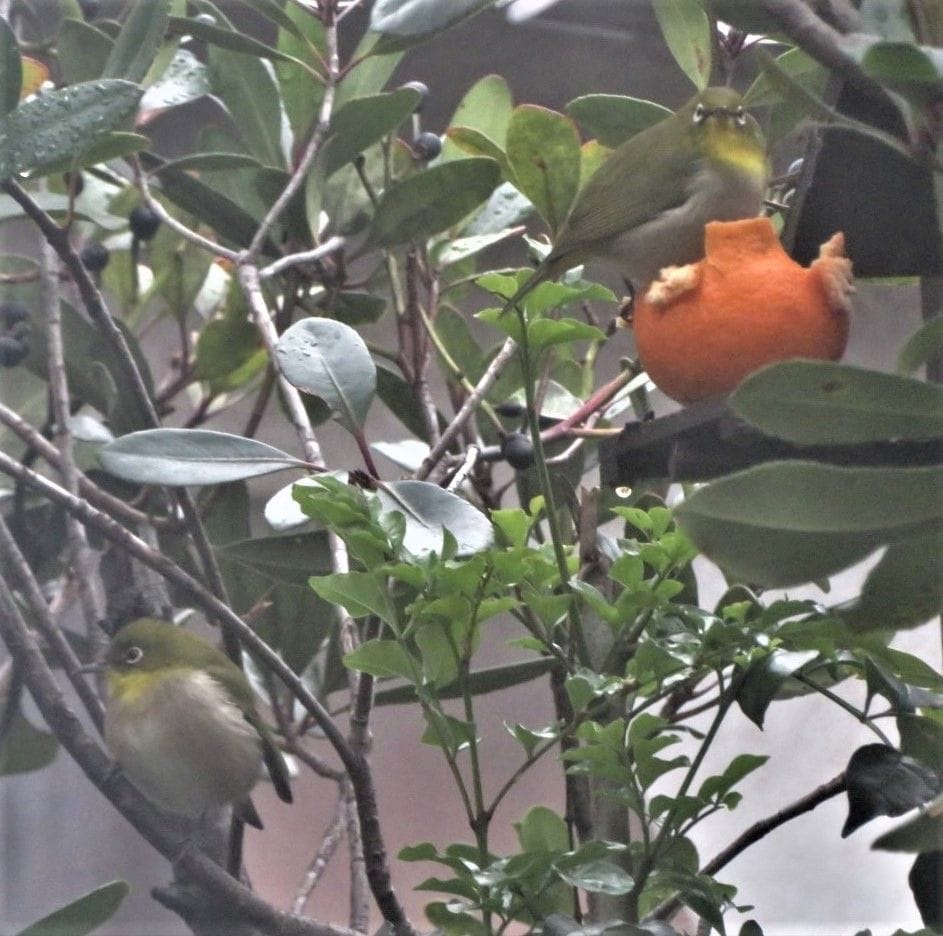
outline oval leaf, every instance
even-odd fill
[[[97,140],[132,114],[143,92],[138,86],[126,81],[114,79],[93,81],[46,93],[23,104],[0,120],[0,179],[25,171],[39,172],[57,165],[90,148]]]
[[[436,165],[393,186],[382,196],[377,207],[369,239],[375,246],[390,246],[414,239],[424,239],[445,230],[458,222],[489,197],[500,181],[500,168],[493,159],[482,157],[474,157]]]
[[[112,917],[129,892],[129,885],[123,881],[113,881],[90,892],[53,912],[20,932],[18,936],[83,936],[92,932]]]
[[[710,79],[712,52],[710,21],[700,0],[652,0],[652,5],[667,45],[677,63],[699,91],[706,88]]]
[[[923,439],[943,436],[943,387],[914,379],[831,362],[793,360],[766,367],[747,377],[731,396],[730,403],[735,412],[762,431],[800,445],[851,444],[894,439]]]
[[[149,0],[149,2],[132,4],[130,10],[102,71],[102,78],[121,78],[134,82],[141,82],[154,60],[163,37],[168,18],[169,0]]]
[[[515,184],[531,201],[550,226],[552,232],[556,232],[565,218],[578,190],[580,178],[580,140],[574,124],[568,117],[551,110],[533,105],[522,105],[514,110],[507,131],[506,151]]]
[[[943,484],[943,468],[848,468],[799,461],[766,464],[722,478],[696,491],[675,512],[680,525],[710,559],[740,580],[776,586],[797,584],[831,574],[861,559],[884,543],[902,540],[920,528],[943,517],[943,500],[938,496]]]
[[[358,431],[365,419],[376,390],[376,369],[369,351],[359,334],[347,325],[330,319],[308,318],[295,323],[281,337],[276,349],[276,355],[283,375],[297,388],[324,400],[334,413],[339,422],[352,432]]]
[[[605,147],[614,148],[639,132],[671,115],[670,109],[652,102],[628,96],[609,94],[590,94],[575,99],[566,106],[566,113],[577,121],[586,132],[596,138]]]
[[[266,474],[292,467],[305,468],[306,463],[262,442],[231,434],[207,430],[161,428],[130,433],[103,447],[99,453],[99,459],[106,472],[130,482],[174,486],[218,484]]]
[[[457,555],[468,555],[487,548],[494,542],[491,523],[484,514],[465,500],[431,483],[407,480],[387,484],[379,489],[378,496],[385,512],[399,511],[405,516],[406,530],[403,544],[405,549],[415,555],[425,555],[443,549],[443,535],[446,530],[453,536],[457,544]]]
[[[496,0],[449,0],[448,4],[437,0],[377,0],[372,9],[369,27],[371,31],[414,41],[444,30],[494,3]]]

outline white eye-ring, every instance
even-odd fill
[[[144,657],[144,652],[139,646],[130,646],[125,653],[123,662],[129,665],[133,665],[139,662]]]
[[[702,123],[706,117],[707,111],[703,104],[698,104],[693,115],[693,121],[696,125]]]
[[[736,109],[734,115],[735,119],[738,126],[742,127],[746,125],[747,120],[747,116],[742,106],[741,106]]]

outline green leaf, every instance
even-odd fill
[[[383,485],[377,492],[384,512],[399,511],[405,516],[406,528],[403,546],[411,555],[421,556],[443,551],[443,535],[448,532],[455,538],[458,557],[468,555],[489,548],[493,542],[493,531],[489,520],[482,512],[462,498],[430,482],[404,480]]]
[[[369,235],[370,242],[376,246],[391,246],[414,240],[421,240],[445,230],[458,222],[488,198],[500,180],[500,170],[495,160],[479,157],[452,161],[431,167],[392,186],[380,199]]]
[[[357,432],[362,427],[376,391],[376,370],[367,347],[358,333],[343,323],[324,318],[307,318],[296,323],[283,333],[276,348],[276,355],[281,371],[294,386],[325,401],[341,424],[351,432]]]
[[[494,4],[496,0],[449,0],[448,4],[437,0],[378,0],[372,7],[369,28],[373,32],[383,34],[385,40],[381,45],[383,51],[394,48],[407,47],[451,27]]]
[[[230,24],[225,28],[196,19],[174,16],[169,19],[170,33],[181,35],[189,35],[219,49],[236,53],[256,59],[267,59],[275,61],[290,61],[298,64],[297,59],[287,53],[275,48],[244,32],[233,29]]]
[[[344,656],[344,664],[350,668],[379,677],[398,676],[415,683],[421,670],[420,664],[397,640],[383,639],[373,639],[365,642],[358,648]]]
[[[601,859],[573,864],[562,860],[554,863],[554,868],[562,879],[571,886],[590,892],[617,896],[629,893],[634,888],[634,880],[626,871],[613,862]]]
[[[0,18],[0,116],[5,115],[12,111],[18,106],[22,85],[22,61],[16,37],[5,18]]]
[[[901,374],[911,374],[943,351],[943,315],[937,315],[925,322],[908,340],[900,351],[897,361],[897,371]]]
[[[764,432],[800,445],[852,444],[894,439],[923,439],[943,436],[943,386],[835,362],[792,360],[765,367],[748,376],[731,395],[730,405],[737,414]]]
[[[862,55],[859,49],[858,56],[863,70],[872,77],[911,100],[921,104],[931,95],[938,93],[941,77],[936,50],[920,48],[911,42],[877,41],[867,47]]]
[[[376,367],[377,387],[377,395],[403,426],[419,439],[427,442],[428,429],[420,406],[412,389],[398,370],[394,371],[381,363]]]
[[[943,608],[943,531],[937,526],[889,546],[879,562],[868,574],[859,596],[847,605],[840,607],[837,612],[856,630],[874,630],[911,628],[918,626],[940,613]]]
[[[53,912],[20,932],[17,936],[84,936],[92,932],[112,917],[130,891],[129,885],[123,881],[113,881],[90,892]]]
[[[943,793],[920,811],[918,815],[879,837],[872,845],[872,849],[891,851],[917,853],[943,850]]]
[[[499,75],[487,75],[476,82],[463,96],[449,122],[449,128],[467,128],[477,132],[490,141],[502,152],[513,107],[511,91],[503,77]],[[457,156],[448,142],[443,150],[442,159],[451,159]]]
[[[104,446],[99,453],[101,464],[110,474],[131,482],[175,486],[218,484],[266,474],[292,467],[303,468],[307,464],[263,442],[231,434],[208,430],[162,428],[129,433]]]
[[[81,82],[91,81],[100,77],[103,65],[108,59],[114,44],[113,40],[102,31],[80,19],[67,18],[63,21],[57,40],[57,52],[64,82],[69,85],[73,86]]]
[[[156,81],[149,85],[141,102],[141,111],[161,110],[181,105],[193,101],[210,93],[210,83],[206,66],[189,51],[185,49],[178,49]],[[173,165],[179,165],[179,160],[175,160]]]
[[[570,842],[566,823],[558,814],[548,807],[542,806],[534,806],[529,809],[520,823],[515,823],[519,842],[523,852],[542,854],[568,851]]]
[[[679,66],[699,91],[705,89],[709,82],[712,63],[712,39],[710,22],[700,0],[652,0],[652,5],[667,45]]]
[[[885,543],[902,540],[943,517],[943,503],[939,496],[943,473],[938,468],[848,468],[797,461],[762,465],[722,478],[696,491],[675,511],[678,522],[703,553],[740,579],[779,587],[804,582],[841,570]]]
[[[385,588],[371,572],[350,572],[319,576],[309,579],[309,586],[324,600],[343,606],[354,617],[363,617],[373,615],[388,623],[396,621],[396,614]],[[406,672],[391,672],[382,675],[412,675],[413,669]],[[394,641],[375,641],[382,644],[395,643]],[[361,645],[366,646],[371,642]]]
[[[102,339],[100,330],[68,304],[62,302],[61,309],[63,339],[66,361],[66,371],[71,391],[79,398],[92,405],[106,417],[113,432],[121,434],[137,429],[147,424],[147,419],[131,386],[130,378]],[[33,327],[43,335],[34,333],[30,354],[25,363],[31,371],[45,378],[47,373],[47,353],[43,325],[34,321]],[[146,389],[151,392],[152,382],[148,366],[135,337],[119,321],[118,326],[122,331],[140,372]]]
[[[571,318],[551,319],[542,318],[528,323],[527,330],[528,342],[533,350],[539,350],[553,345],[578,341],[604,341],[606,336],[599,328]]]
[[[126,19],[106,61],[101,74],[102,78],[119,78],[138,83],[143,80],[154,60],[164,35],[169,13],[169,0],[149,0],[149,2],[132,4]]]
[[[0,744],[0,776],[19,774],[39,770],[51,763],[57,753],[59,745],[55,736],[37,729],[17,710],[5,728]]]
[[[284,106],[295,138],[300,138],[313,124],[323,96],[323,85],[313,80],[309,72],[294,61],[275,61],[275,68]],[[296,4],[288,4],[284,14],[292,26],[280,25],[277,43],[278,49],[295,59],[305,62],[314,70],[318,70],[326,57],[326,51],[324,27],[318,18]],[[346,79],[341,86],[346,85]]]
[[[521,105],[513,111],[507,131],[506,153],[513,172],[513,182],[530,200],[554,233],[559,230],[577,193],[580,180],[580,140],[575,126],[569,118],[554,111],[534,105]]]
[[[402,88],[392,92],[351,100],[338,110],[332,118],[323,157],[323,170],[326,177],[352,160],[370,146],[392,133],[414,112],[421,99],[419,92],[411,88]]]
[[[748,668],[737,690],[736,699],[741,709],[758,727],[762,728],[767,708],[776,697],[784,681],[819,656],[816,650],[798,651],[790,651],[778,649],[767,656],[753,662]]]
[[[597,138],[599,143],[606,147],[614,148],[639,132],[671,115],[671,110],[656,103],[628,96],[609,94],[590,94],[573,99],[566,107],[566,112],[589,134]]]
[[[105,134],[126,119],[134,112],[142,92],[137,85],[121,80],[98,80],[48,92],[25,102],[16,109],[0,119],[0,179],[28,171],[40,173],[86,150]]]
[[[99,165],[140,151],[150,145],[149,138],[140,134],[120,131],[111,131],[99,138],[86,149],[45,167],[44,174],[71,171],[89,166]]]

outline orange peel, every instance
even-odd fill
[[[844,235],[839,232],[821,247],[819,257],[806,269],[787,256],[769,219],[758,218],[729,222],[712,222],[705,226],[705,259],[686,266],[665,268],[634,305],[631,322],[641,363],[657,386],[676,401],[688,403],[729,393],[746,375],[767,364],[796,357],[839,360],[847,345],[853,286],[851,262],[844,254]]]

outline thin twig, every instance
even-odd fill
[[[441,437],[421,464],[415,475],[417,480],[425,480],[448,449],[453,441],[474,413],[482,399],[491,389],[505,367],[517,351],[517,343],[509,337],[492,360],[471,394],[468,395],[458,412],[443,432]]]
[[[342,793],[338,798],[330,823],[325,831],[320,845],[307,869],[291,903],[291,913],[302,914],[305,908],[342,839],[345,825],[345,800]]]
[[[462,486],[477,463],[480,452],[480,448],[476,445],[471,445],[467,450],[462,464],[448,483],[447,490],[453,492]]]
[[[264,280],[297,265],[315,262],[330,254],[342,249],[345,243],[345,238],[338,236],[333,236],[318,247],[310,250],[285,256],[267,265],[259,270],[259,277]]]

